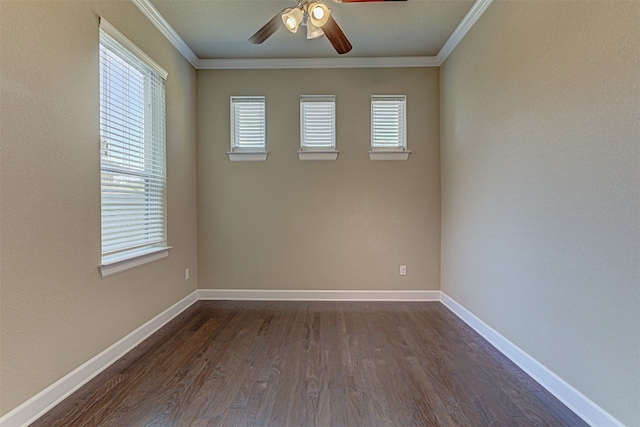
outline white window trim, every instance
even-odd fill
[[[104,257],[102,264],[98,267],[102,279],[134,268],[140,266],[168,257],[169,251],[173,247],[169,246],[167,247],[154,247],[128,251],[124,253],[116,254]]]
[[[301,161],[333,161],[337,159],[339,152],[335,150],[331,151],[318,151],[312,150],[314,151],[308,150],[310,151],[298,151],[298,156]]]
[[[242,161],[266,161],[269,152],[263,151],[234,151],[227,153],[229,160],[233,162]]]
[[[264,96],[230,96],[230,150],[227,154],[231,162],[242,162],[249,161],[253,162],[258,161],[266,161],[268,154],[266,150],[266,100]],[[265,132],[264,139],[265,137],[264,149],[234,147],[234,128],[235,124],[234,119],[234,104],[233,102],[234,98],[260,98],[264,100],[265,104],[265,115],[264,119],[265,123]]]
[[[369,156],[370,160],[377,161],[404,161],[408,160],[409,156],[412,153],[409,151],[369,151]]]
[[[135,55],[142,61],[156,72],[165,80],[168,78],[168,72],[145,53],[118,30],[102,17],[100,17],[100,29],[102,30]]]
[[[151,246],[137,249],[129,250],[101,257],[101,263],[98,268],[101,278],[104,278],[168,257],[169,251],[172,247],[166,245],[166,239],[165,244],[157,246]],[[100,16],[99,27],[103,31],[128,50],[165,80],[168,78],[168,72],[157,63],[106,20]],[[166,209],[165,211],[165,222],[166,220]]]
[[[382,160],[403,161],[408,160],[409,156],[411,153],[407,147],[407,114],[406,95],[371,95],[371,144],[369,154],[370,160]],[[386,98],[404,98],[404,127],[403,131],[404,140],[402,146],[382,147],[373,147],[373,129],[374,117],[373,113],[374,103],[375,100],[383,99]]]

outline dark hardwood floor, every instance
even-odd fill
[[[419,303],[391,302],[266,302],[200,301],[38,420],[32,426],[238,426],[242,425],[297,426],[581,426],[587,425],[438,302]]]

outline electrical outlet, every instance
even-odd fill
[[[407,274],[406,265],[400,265],[400,274],[401,276],[405,276]]]
[[[187,269],[185,269],[185,280],[188,280],[190,277],[190,271],[187,267]]]

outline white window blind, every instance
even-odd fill
[[[301,96],[300,103],[301,150],[334,150],[336,145],[335,142],[335,96],[331,95],[325,96]]]
[[[406,96],[372,96],[371,99],[371,145],[372,149],[405,151],[407,147],[406,138]]]
[[[266,151],[266,131],[265,108],[265,97],[248,97],[232,96],[230,104],[231,106],[231,151]]]
[[[139,249],[166,245],[165,192],[166,188],[165,157],[165,106],[164,71],[147,57],[142,58],[127,48],[133,44],[125,39],[127,47],[122,44],[123,36],[106,23],[101,22],[100,37],[100,138],[102,253],[103,259]]]

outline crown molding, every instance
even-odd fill
[[[436,57],[439,67],[444,62],[457,46],[468,32],[491,4],[493,0],[476,0],[468,12],[443,46]]]
[[[345,68],[395,68],[418,67],[435,67],[439,66],[436,57],[428,57],[346,57],[324,58],[289,58],[233,59],[201,59],[197,68],[200,69],[310,69]]]
[[[284,58],[276,59],[272,58],[252,59],[201,59],[195,54],[155,7],[151,4],[151,0],[131,0],[181,54],[192,64],[195,69],[215,70],[232,69],[305,69],[350,68],[399,68],[422,67],[439,67],[446,59],[491,4],[493,0],[476,0],[467,14],[436,56],[402,57],[345,57],[323,58]]]
[[[184,57],[188,61],[197,69],[200,60],[196,55],[160,13],[151,3],[150,0],[131,0],[140,10],[166,38]]]

